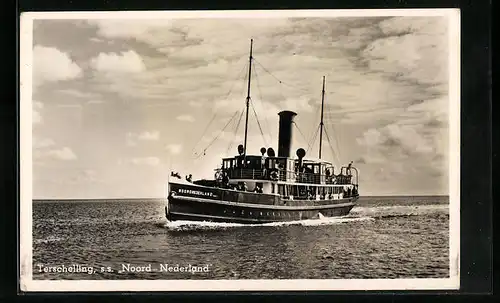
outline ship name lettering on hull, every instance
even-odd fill
[[[211,197],[215,197],[214,193],[210,192],[206,192],[194,190],[184,189],[179,189],[179,193],[189,194],[193,195],[206,196]]]

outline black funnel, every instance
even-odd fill
[[[279,157],[290,157],[290,152],[292,140],[292,126],[294,117],[297,115],[295,112],[289,111],[282,111],[278,114],[280,118],[279,123],[279,131],[278,154]]]

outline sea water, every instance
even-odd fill
[[[358,278],[444,278],[449,276],[449,197],[437,196],[415,197],[392,197],[362,197],[348,216],[291,222],[247,225],[228,223],[189,222],[185,221],[167,222],[164,216],[165,199],[38,201],[33,201],[33,278],[54,280],[65,279],[166,279],[335,279]]]

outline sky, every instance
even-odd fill
[[[325,111],[325,131],[323,135],[323,159],[332,161],[337,167],[353,161],[360,172],[359,185],[361,195],[440,195],[448,193],[449,133],[449,110],[448,17],[403,17],[223,18],[91,19],[38,19],[33,22],[32,116],[33,152],[33,195],[35,199],[86,198],[163,197],[169,172],[175,170],[184,175],[191,173],[195,179],[212,177],[222,158],[237,155],[237,145],[243,143],[245,98],[247,94],[248,62],[250,39],[254,39],[249,120],[248,154],[259,154],[260,147],[273,147],[277,152],[278,114],[281,109],[297,111],[291,154],[300,146],[307,150],[307,157],[318,158],[319,136],[314,136],[320,121],[322,78],[326,76]]]

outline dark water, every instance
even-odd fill
[[[322,279],[345,278],[445,278],[449,276],[449,232],[448,197],[363,197],[348,217],[288,223],[248,226],[228,224],[176,222],[165,224],[163,200],[33,201],[33,279]],[[122,271],[124,263],[143,267],[151,263],[151,272],[134,272]],[[84,267],[94,267],[94,274],[67,272],[69,268],[82,271]],[[61,272],[42,272],[56,266]]]

